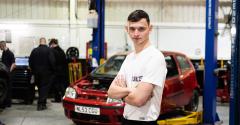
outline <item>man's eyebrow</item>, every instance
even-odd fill
[[[145,28],[147,26],[128,26],[131,28]]]

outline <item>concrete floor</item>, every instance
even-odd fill
[[[217,106],[217,112],[219,116],[220,120],[224,123],[221,125],[229,125],[229,103],[218,103]]]
[[[33,105],[31,105],[13,104],[11,108],[6,109],[2,112],[0,112],[0,120],[7,125],[74,125],[73,122],[64,116],[63,108],[61,103],[51,103],[49,99],[48,102],[48,109],[43,111],[36,111],[36,100]],[[217,107],[217,111],[221,120],[223,121],[222,125],[229,125],[229,104],[225,103],[223,104],[218,102]],[[202,110],[202,97],[200,97],[200,104],[199,110]]]
[[[215,124],[217,125],[229,125],[229,103],[223,103],[217,102],[217,112],[219,116],[220,120],[220,121]],[[203,111],[202,105],[203,103],[202,95],[199,99],[200,99],[199,106],[198,110],[201,111]]]
[[[7,108],[0,113],[0,120],[7,125],[74,125],[73,122],[64,116],[64,112],[63,110],[62,103],[51,103],[49,99],[47,104],[48,108],[49,109],[41,111],[37,111],[36,108],[37,106],[36,101],[31,105],[17,104],[13,104],[11,108]]]

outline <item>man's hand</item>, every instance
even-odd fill
[[[153,94],[153,90],[155,86],[153,84],[149,83],[146,83],[142,82],[140,83],[135,87],[137,88],[132,89],[132,91],[124,98],[125,102],[131,105],[135,106],[140,107],[146,104],[148,100],[149,101],[152,98]]]
[[[126,81],[123,75],[119,75],[115,77],[115,78],[111,84],[108,91],[108,95],[110,98],[119,99],[120,99],[127,96],[131,91],[128,87],[127,89]]]
[[[115,77],[117,78],[113,79],[116,81],[114,81],[117,86],[125,88],[127,87],[126,82],[126,81],[123,75],[119,75]]]

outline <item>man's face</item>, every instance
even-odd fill
[[[46,39],[45,38],[41,38],[40,40],[40,44],[46,44]]]
[[[148,24],[145,18],[141,19],[140,21],[136,22],[128,22],[128,26],[127,24],[126,29],[130,37],[134,43],[134,44],[138,45],[143,44],[147,42],[148,42],[149,38],[149,35],[152,28],[152,26]]]
[[[49,47],[52,48],[53,48],[53,44],[50,44]]]
[[[48,47],[53,48],[57,46],[57,44],[52,43],[54,44],[52,44]]]

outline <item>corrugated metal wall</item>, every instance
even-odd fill
[[[106,21],[113,22],[125,22],[127,17],[130,12],[136,9],[142,9],[146,10],[149,14],[152,22],[167,23],[175,22],[180,23],[205,23],[205,0],[106,0]],[[59,20],[59,19],[63,20],[67,20],[69,16],[69,0],[0,0],[0,19],[14,19],[12,20],[21,19],[45,19],[50,20],[54,19]],[[78,0],[77,20],[83,21],[86,20],[87,15],[88,11],[88,4],[87,0]],[[220,19],[224,17],[223,15],[229,13],[230,9],[229,5],[231,0],[219,0],[224,4],[220,4],[219,15]]]
[[[125,21],[126,18],[128,14],[132,11],[136,9],[142,9],[146,10],[149,14],[153,22],[166,23],[172,23],[170,22],[179,23],[205,23],[205,0],[144,0],[146,1],[140,0],[111,0],[107,0],[106,5],[106,16],[107,20],[112,21]],[[231,0],[220,0],[220,4],[219,17],[223,18],[223,12],[221,11],[225,9],[224,14],[226,14],[230,11],[231,5]]]
[[[44,19],[68,19],[68,6],[69,6],[67,1],[51,0],[0,0],[0,19]]]
[[[106,21],[115,22],[125,22],[127,17],[130,12],[136,9],[142,9],[146,10],[149,14],[152,22],[167,23],[172,23],[170,22],[179,23],[205,23],[205,0],[144,0],[106,0]],[[0,0],[0,19],[45,19],[50,20],[54,19],[59,20],[67,20],[69,16],[69,0]],[[78,20],[82,21],[86,20],[88,11],[88,0],[78,0],[77,19]],[[221,18],[225,17],[222,15],[229,13],[230,9],[230,0],[221,0],[220,8],[219,13],[219,17]]]

